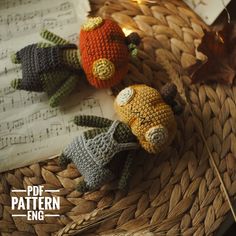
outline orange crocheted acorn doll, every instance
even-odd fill
[[[70,94],[75,87],[79,79],[81,71],[85,72],[88,82],[96,88],[108,88],[117,84],[125,77],[128,67],[129,54],[135,55],[137,52],[136,45],[139,45],[140,39],[137,33],[133,33],[126,37],[117,23],[111,20],[106,20],[99,17],[88,18],[88,21],[83,25],[76,45],[71,43],[60,37],[46,30],[41,32],[41,36],[52,43],[41,43],[29,45],[22,49],[12,56],[13,63],[18,63],[22,65],[22,79],[13,80],[11,84],[14,88],[23,90],[40,92],[44,91],[50,96],[50,106],[57,106],[63,98]]]
[[[82,64],[88,80],[92,85],[98,88],[105,88],[113,86],[121,81],[124,77],[128,70],[129,50],[127,46],[126,38],[123,32],[119,26],[115,22],[111,20],[103,20],[100,16],[95,18],[90,18],[88,22],[82,27],[77,45],[80,49],[81,59]]]

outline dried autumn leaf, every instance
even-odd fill
[[[203,62],[199,60],[193,65],[188,68],[188,71],[191,75],[192,81],[193,83],[204,82],[208,83],[211,82],[217,82],[227,84],[232,84],[234,80],[236,73],[236,45],[235,47],[236,40],[236,36],[234,32],[234,23],[226,23],[221,31],[205,31],[201,43],[198,47],[198,50],[207,56],[207,60]]]

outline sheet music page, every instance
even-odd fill
[[[71,140],[75,136],[84,129],[73,124],[74,115],[83,114],[103,116],[114,119],[113,100],[111,96],[105,90],[97,90],[86,84],[80,83],[75,93],[71,95],[66,104],[56,108],[51,108],[48,104],[48,99],[45,93],[38,93],[23,91],[16,91],[10,87],[10,81],[16,78],[21,78],[21,69],[19,65],[12,64],[10,60],[10,55],[25,46],[32,43],[43,41],[39,34],[41,28],[46,28],[67,39],[74,42],[80,29],[80,25],[85,21],[89,8],[89,4],[87,0],[0,0],[0,172],[23,166],[46,159],[55,155],[59,154],[62,150]]]
[[[232,0],[184,0],[184,1],[195,13],[199,15],[206,24],[211,25],[216,19],[224,9],[230,2]]]

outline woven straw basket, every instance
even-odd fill
[[[129,84],[138,83],[145,83],[159,89],[166,82],[171,80],[176,83],[180,94],[180,100],[188,102],[182,115],[177,118],[178,130],[176,138],[172,145],[157,157],[151,157],[141,152],[137,157],[133,175],[131,179],[128,193],[115,190],[115,181],[104,186],[100,190],[83,195],[75,190],[76,183],[81,177],[74,165],[70,164],[66,169],[59,168],[57,159],[31,165],[1,174],[0,181],[0,230],[3,236],[52,235],[59,231],[59,235],[74,235],[80,232],[84,236],[83,228],[90,228],[90,235],[104,234],[111,235],[134,235],[130,233],[140,230],[135,235],[212,235],[219,227],[230,210],[230,206],[220,186],[220,182],[203,139],[204,137],[232,201],[236,195],[236,91],[235,87],[229,87],[221,85],[190,85],[188,76],[184,73],[184,68],[194,63],[196,58],[203,59],[203,55],[195,51],[203,34],[204,24],[182,1],[172,0],[144,0],[137,2],[129,0],[113,0],[104,2],[104,0],[91,0],[93,11],[107,18],[112,18],[125,28],[139,33],[142,38],[142,44],[139,51],[138,60],[130,64],[129,73],[123,83],[116,88],[116,92]],[[61,200],[60,218],[49,217],[42,221],[27,221],[22,218],[11,218],[11,197],[20,193],[11,193],[12,189],[23,189],[30,185],[43,185],[47,188],[60,189],[59,193]],[[90,226],[98,218],[102,223],[95,227]],[[108,216],[109,220],[104,221]]]

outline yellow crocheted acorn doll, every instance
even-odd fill
[[[176,132],[176,123],[175,119],[174,114],[170,105],[175,104],[174,110],[179,109],[178,104],[173,103],[173,99],[176,94],[176,87],[172,84],[167,84],[161,91],[161,93],[154,89],[145,85],[133,85],[124,89],[120,92],[116,98],[115,103],[115,110],[119,116],[121,121],[125,123],[130,127],[132,132],[137,138],[142,147],[148,152],[157,154],[161,151],[172,142],[175,136]]]
[[[109,165],[115,160],[121,158],[120,153],[127,154],[125,162],[121,172],[118,188],[122,189],[126,187],[130,173],[130,169],[134,160],[134,151],[141,147],[149,153],[157,154],[170,144],[174,138],[176,131],[176,124],[174,114],[181,112],[181,107],[174,101],[177,91],[176,86],[172,84],[167,84],[162,89],[160,93],[156,90],[145,85],[134,85],[126,88],[119,93],[115,100],[115,109],[120,117],[121,121],[117,120],[113,121],[105,118],[93,116],[76,116],[75,121],[76,125],[93,127],[93,129],[86,131],[81,135],[75,138],[63,151],[60,157],[60,163],[64,165],[72,161],[76,165],[80,172],[84,176],[84,180],[80,181],[77,188],[79,191],[84,192],[96,189],[106,182],[114,178],[114,174]]]

